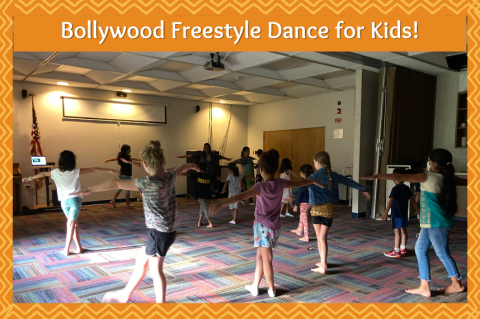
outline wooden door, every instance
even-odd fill
[[[313,166],[313,156],[318,152],[325,150],[325,127],[319,127],[317,128],[296,129],[290,130],[272,131],[264,132],[264,151],[274,148],[279,152],[281,158],[291,158],[293,161],[295,173],[299,174],[299,168],[304,164],[309,164]],[[277,173],[276,178],[280,175]]]

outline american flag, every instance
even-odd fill
[[[31,156],[43,156],[43,153],[41,145],[41,138],[38,124],[37,117],[34,105],[34,98],[32,95],[32,112],[33,122],[32,126],[30,152]],[[38,189],[42,187],[43,185],[43,179],[36,179],[36,188]],[[39,173],[36,168],[35,170],[35,175]]]

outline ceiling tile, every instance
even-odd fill
[[[13,76],[13,80],[16,81],[21,81],[27,76],[23,75],[15,74]]]
[[[324,79],[338,77],[346,76],[355,74],[355,71],[349,70],[338,70],[340,71],[336,71],[328,73],[318,75],[313,77],[314,78],[322,80]]]
[[[419,60],[440,67],[440,68],[449,69],[447,61],[445,56],[440,53],[434,52],[430,52],[426,53],[422,53],[414,56],[413,59]]]
[[[171,90],[170,90],[167,92],[181,95],[198,96],[206,97],[207,96],[200,91],[191,89],[183,88],[176,88]]]
[[[84,75],[87,77],[101,84],[105,84],[114,81],[126,75],[123,73],[106,71],[94,70],[92,70],[92,71]]]
[[[282,82],[268,86],[272,88],[278,88],[276,89],[281,88],[288,87],[298,85],[298,83],[290,82],[286,81],[288,82]]]
[[[198,90],[200,90],[214,87],[212,86],[200,84],[192,84],[185,87],[188,88]]]
[[[127,73],[129,73],[148,66],[158,61],[158,59],[132,54],[128,54],[126,53],[116,58],[107,64],[109,64]]]
[[[105,62],[109,62],[122,55],[124,53],[122,52],[80,52],[77,56],[78,58],[82,58],[96,61]]]
[[[242,96],[247,95],[254,94],[254,92],[248,91],[242,91],[234,93],[236,95],[244,95]]]
[[[18,59],[14,58],[13,61],[13,68],[19,72],[26,75],[30,74],[33,71],[43,62],[39,60],[32,60]]]
[[[394,63],[392,64],[403,66],[403,67],[422,72],[430,74],[434,74],[439,71],[444,69],[433,65],[407,57],[399,57],[401,58],[389,59],[388,62],[390,63]]]
[[[178,52],[126,52],[129,53],[145,56],[154,58],[158,58],[163,59],[172,56]]]
[[[308,60],[327,65],[333,66],[337,68],[349,68],[350,66],[358,64],[358,63],[343,59],[334,57],[324,54],[317,52],[304,52],[297,55],[297,56]]]
[[[285,96],[285,94],[281,92],[278,88],[266,87],[260,87],[262,88],[251,89],[252,92],[257,93],[267,94],[279,96]]]
[[[181,72],[192,68],[196,66],[197,65],[187,63],[172,61],[170,62],[168,62],[157,67],[157,69],[174,72]]]
[[[190,82],[175,81],[163,79],[159,79],[157,80],[148,84],[152,86],[155,88],[160,91],[165,91],[176,88],[188,85],[189,83]]]
[[[56,60],[55,62],[59,64],[63,64],[67,65],[80,67],[87,68],[95,70],[99,70],[117,72],[125,73],[122,70],[110,64],[103,62],[96,61],[78,58],[70,58],[66,59]]]
[[[352,52],[354,53],[365,56],[380,60],[384,61],[389,59],[394,58],[401,57],[402,55],[396,53],[390,52]]]
[[[237,72],[231,72],[233,73],[226,74],[215,79],[225,81],[231,82],[235,82],[244,79],[250,78],[253,76],[251,75],[244,74]]]
[[[176,57],[169,57],[168,59],[173,61],[180,62],[192,65],[201,66],[203,67],[203,65],[212,59],[208,58],[192,54],[187,54],[189,55],[185,55]]]
[[[304,85],[300,85],[281,89],[279,90],[286,95],[292,97],[301,97],[306,96],[313,93],[319,92],[324,90],[328,90],[329,89],[314,86]]]
[[[132,81],[147,82],[145,83],[156,81],[157,79],[155,78],[142,76],[136,75],[134,75],[129,77],[125,80]]]
[[[235,98],[235,100],[218,97],[210,97],[212,98],[208,98],[201,100],[203,101],[215,103],[220,104],[220,103],[230,105],[253,105],[256,104],[248,101],[248,100],[245,102],[236,100],[239,98]],[[223,102],[223,103],[221,102],[222,100]]]
[[[92,71],[92,69],[78,67],[66,65],[61,65],[61,66],[57,64],[58,71],[61,72],[69,73],[80,74],[84,75]],[[42,68],[43,70],[43,67]]]
[[[45,73],[37,75],[32,75],[32,77],[38,78],[49,79],[53,79],[59,81],[65,81],[69,83],[72,82],[82,83],[96,85],[94,86],[98,86],[98,83],[82,75],[78,74],[67,73],[61,72],[51,72],[49,73]]]
[[[265,68],[276,71],[281,70],[289,69],[307,65],[312,64],[312,62],[300,59],[294,58],[287,58],[275,62],[262,65],[263,68]]]
[[[62,65],[53,63],[46,63],[34,73],[32,74],[37,74],[53,72],[58,70]]]
[[[218,71],[220,72],[205,70],[202,65],[201,67],[197,67],[181,72],[180,75],[186,78],[192,82],[195,82],[202,81],[215,78],[226,74],[230,72],[228,71]]]
[[[288,59],[288,58],[282,55],[277,54],[269,52],[241,52],[234,55],[229,55],[224,61],[227,70],[236,71],[257,66],[274,62],[279,60]]]
[[[252,78],[241,80],[234,83],[236,84],[244,90],[248,90],[256,88],[268,86],[282,82],[284,81],[281,81],[267,78],[257,77],[252,77]]]
[[[329,88],[328,84],[323,80],[311,77],[306,77],[308,78],[305,78],[294,80],[295,83],[305,84],[308,85],[326,88]]]
[[[13,52],[13,58],[16,59],[14,58],[29,60],[40,60],[40,59],[26,52]]]
[[[356,75],[354,74],[355,75],[350,75],[348,76],[325,79],[325,82],[333,89],[339,89],[345,87],[351,86],[355,86],[356,79]]]
[[[286,81],[287,79],[281,75],[278,71],[275,71],[267,69],[260,67],[254,67],[252,68],[244,69],[240,71],[238,73],[251,75],[255,76],[259,76],[278,80],[282,81]]]
[[[284,70],[278,72],[289,81],[318,75],[336,71],[341,70],[334,67],[318,64],[311,64],[311,65]]]
[[[45,78],[41,77],[42,75],[39,76],[34,76],[30,77],[25,81],[30,82],[32,82],[44,84],[48,84],[58,86],[57,84],[58,80],[56,79]],[[89,83],[80,82],[72,81],[68,81],[69,85],[69,87],[73,87],[92,88],[96,88],[98,87],[98,83],[93,84]]]
[[[213,97],[222,95],[231,94],[232,94],[240,91],[226,88],[216,87],[211,87],[213,88],[209,88],[201,90],[202,93],[209,97]]]
[[[218,87],[226,88],[234,90],[241,90],[241,88],[237,85],[234,83],[226,81],[219,80],[219,79],[221,77],[210,80],[207,80],[199,82],[199,84],[207,85],[211,86]]]
[[[143,76],[155,78],[181,82],[190,82],[188,79],[182,76],[177,73],[159,70],[149,70],[147,71],[143,71],[134,73],[134,75],[138,75]]]
[[[123,89],[127,88],[133,90],[133,93],[136,93],[135,89],[136,90],[152,91],[157,92],[153,87],[146,83],[142,82],[124,80],[120,81],[114,82],[108,84],[107,86],[113,87],[117,87]]]

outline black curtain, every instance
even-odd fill
[[[436,92],[436,77],[428,74],[396,67],[392,104],[392,116],[390,130],[390,147],[388,153],[388,163],[392,165],[409,165],[412,161],[419,160],[423,160],[433,148],[434,119]]]

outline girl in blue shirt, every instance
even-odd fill
[[[332,224],[334,215],[334,203],[339,202],[338,184],[343,184],[361,191],[368,200],[370,200],[370,195],[363,186],[357,183],[351,179],[331,171],[330,155],[323,151],[316,154],[313,159],[315,168],[317,171],[310,175],[307,179],[314,179],[329,187],[324,188],[307,186],[296,188],[291,196],[289,196],[286,200],[291,202],[295,196],[299,196],[304,190],[308,189],[309,195],[310,214],[312,215],[312,220],[316,234],[318,243],[320,258],[320,263],[317,263],[318,268],[310,269],[313,271],[325,274],[327,269],[327,259],[328,249],[327,238],[328,232]]]
[[[446,293],[457,293],[466,290],[461,281],[461,277],[455,262],[452,257],[449,250],[449,236],[448,232],[454,224],[453,216],[457,213],[457,199],[455,170],[452,164],[452,154],[444,149],[435,149],[428,155],[427,173],[411,174],[377,174],[361,179],[377,179],[403,181],[413,183],[420,183],[421,192],[420,199],[420,223],[421,231],[415,247],[421,281],[419,289],[406,289],[406,293],[417,294],[427,297],[431,296],[430,285],[430,266],[428,254],[431,245],[433,245],[436,254],[443,263],[452,282],[449,287],[438,289]]]

